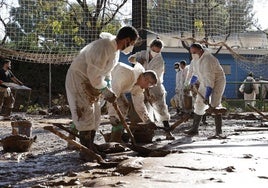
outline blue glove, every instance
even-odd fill
[[[190,83],[190,85],[193,85],[197,82],[198,78],[196,76],[192,76]]]
[[[206,88],[205,99],[208,99],[212,92],[212,88],[208,86]]]

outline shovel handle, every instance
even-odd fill
[[[251,105],[252,104],[247,103],[247,107],[248,106],[256,112],[263,117],[268,120],[268,117],[265,115],[258,109]]]
[[[79,135],[76,133],[63,126],[61,123],[53,123],[53,125],[63,130],[76,137],[79,138]]]
[[[191,89],[192,91],[197,93],[204,101],[205,99],[205,98],[198,90],[194,85]],[[211,107],[209,103],[205,104],[210,106],[208,107]]]
[[[175,122],[174,124],[170,126],[169,130],[170,132],[173,131],[173,130],[184,122],[188,121],[188,119],[192,116],[190,114],[186,114],[184,115],[183,116],[183,117]]]
[[[91,158],[92,158],[96,159],[98,163],[102,163],[105,162],[103,158],[99,155],[94,152],[83,145],[71,139],[62,133],[58,131],[51,126],[45,126],[44,129],[49,131],[53,133],[66,141],[70,144],[74,145],[76,147],[84,152]]]
[[[217,109],[212,112],[217,115],[218,114],[225,114],[227,112],[226,108],[220,108],[222,109]],[[192,90],[198,94],[205,102],[206,99],[205,98],[198,90],[194,85],[192,88]],[[209,106],[209,109],[206,110],[212,109],[216,109],[214,108],[208,103],[205,104]]]
[[[127,132],[130,137],[131,141],[133,145],[136,145],[136,142],[133,135],[126,122],[122,114],[122,113],[119,108],[117,104],[117,102],[113,102],[112,104],[119,117],[119,118]]]

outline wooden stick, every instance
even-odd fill
[[[118,165],[118,163],[116,162],[106,162],[102,157],[86,147],[79,143],[71,139],[65,135],[53,128],[53,126],[45,126],[44,129],[49,131],[53,133],[66,141],[70,144],[74,145],[76,147],[80,150],[84,152],[92,159],[94,159],[100,164],[107,167],[114,167]]]
[[[122,114],[122,113],[119,108],[116,101],[112,103],[112,104],[118,115],[120,120],[122,123],[127,132],[130,137],[132,144],[136,145],[136,142],[133,135],[126,122]]]
[[[257,131],[268,131],[268,128],[243,128],[239,129],[235,129],[234,131],[237,132],[244,132]]]
[[[170,125],[169,131],[173,131],[173,130],[184,122],[186,121],[191,117],[190,114],[184,114],[182,118],[178,120],[171,126]]]
[[[62,133],[58,131],[51,126],[45,126],[44,129],[49,131],[53,133],[66,141],[70,144],[74,145],[76,147],[86,153],[87,153],[88,156],[92,158],[97,160],[98,162],[102,162],[104,161],[101,156],[97,154],[83,145],[71,139]]]
[[[247,106],[254,110],[256,112],[263,117],[268,120],[268,117],[265,115],[258,109],[253,106],[249,103],[247,103]]]
[[[78,138],[79,138],[79,135],[76,133],[63,126],[61,123],[53,123],[54,126],[56,126],[61,129],[65,131]]]

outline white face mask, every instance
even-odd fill
[[[178,71],[181,69],[177,68],[175,70],[176,72],[180,72]]]
[[[160,53],[155,52],[151,50],[150,53],[152,57],[154,57]]]
[[[194,60],[198,60],[200,58],[198,54],[192,54],[193,61]]]
[[[132,45],[131,45],[127,47],[123,50],[121,51],[126,55],[127,55],[133,51],[134,46]]]

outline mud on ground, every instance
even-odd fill
[[[144,187],[148,188],[167,187],[216,187],[241,186],[241,182],[244,186],[267,187],[268,183],[268,176],[267,172],[268,162],[268,123],[256,114],[252,113],[230,114],[223,119],[223,131],[228,139],[214,139],[208,140],[207,137],[213,134],[215,129],[212,116],[207,118],[208,125],[200,125],[200,135],[192,137],[187,137],[182,133],[184,129],[191,125],[191,120],[182,124],[173,131],[176,140],[170,141],[166,141],[162,130],[157,130],[152,144],[147,144],[146,147],[157,148],[163,148],[167,150],[172,150],[175,152],[164,157],[142,157],[130,150],[119,153],[108,154],[108,158],[122,160],[119,166],[112,168],[104,168],[96,163],[84,162],[79,159],[79,152],[75,150],[70,150],[66,149],[67,143],[55,135],[43,129],[44,126],[51,125],[51,123],[60,123],[67,124],[71,121],[69,117],[53,117],[36,115],[32,116],[23,114],[19,114],[32,122],[32,136],[37,136],[36,140],[31,147],[30,151],[22,153],[16,153],[4,152],[0,146],[0,187],[131,187]],[[11,134],[12,130],[10,121],[0,121],[1,140]],[[107,116],[102,116],[102,122],[100,129],[105,133],[110,131],[110,127]],[[102,136],[98,130],[96,139],[96,143],[100,144],[105,142]],[[172,116],[171,124],[176,120],[177,116],[171,112]]]

